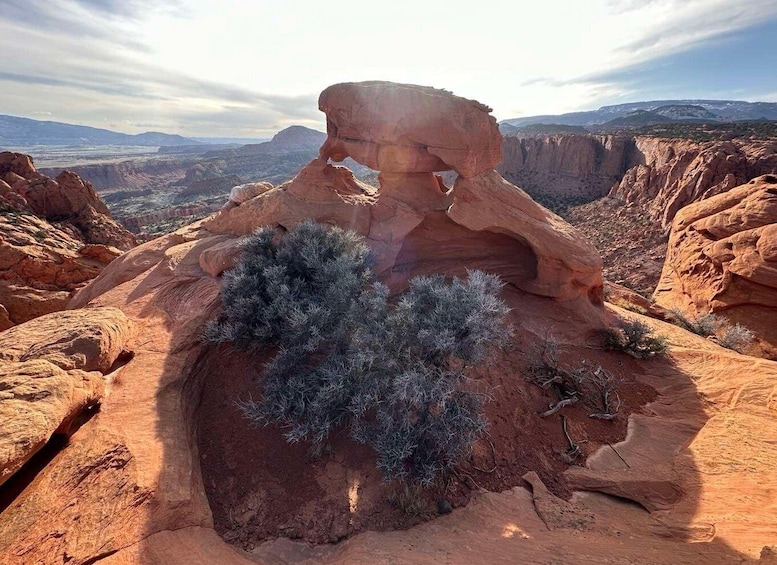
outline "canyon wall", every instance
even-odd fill
[[[627,204],[636,204],[667,232],[675,215],[684,206],[726,191],[761,175],[777,172],[777,141],[749,141],[743,140],[698,142],[689,140],[617,135],[560,135],[522,137],[509,136],[504,139],[504,158],[498,169],[505,177],[514,181],[540,201],[552,204],[577,204],[608,195]]]
[[[741,140],[704,142],[636,137],[635,142],[639,162],[627,170],[619,184],[610,191],[610,196],[627,203],[637,204],[655,220],[660,222],[663,229],[668,231],[677,212],[685,206],[727,191],[760,175],[777,172],[777,141],[745,141]]]
[[[538,200],[545,200],[549,198],[589,201],[606,195],[614,185],[618,183],[628,169],[638,161],[634,140],[630,136],[604,135],[559,134],[555,135],[522,137],[506,136],[503,143],[503,160],[497,169],[502,175],[518,184]]]
[[[125,161],[114,163],[104,163],[67,167],[92,185],[98,190],[115,189],[135,189],[160,186],[182,179],[191,163],[172,160],[139,160],[135,161]],[[57,175],[62,168],[42,168],[40,172],[52,176]]]

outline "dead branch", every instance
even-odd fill
[[[491,469],[484,469],[477,467],[474,463],[470,462],[471,467],[476,470],[480,472],[487,473],[492,473],[496,470],[497,466],[496,458],[495,453],[495,448],[493,443],[489,438],[485,438],[488,443],[489,443],[492,457],[493,465]]]
[[[548,410],[540,414],[541,417],[547,417],[552,415],[559,411],[562,408],[574,404],[578,401],[578,397],[573,397],[569,398],[565,398],[554,404],[551,404]]]
[[[565,415],[560,415],[562,423],[562,429],[568,443],[569,448],[561,455],[568,464],[572,464],[576,459],[582,456],[582,453],[577,444],[573,441],[568,432],[567,425],[567,421]]]

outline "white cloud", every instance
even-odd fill
[[[23,115],[49,110],[55,119],[101,126],[106,115],[111,123],[124,123],[126,131],[157,128],[192,135],[267,135],[291,122],[321,127],[324,118],[316,111],[316,94],[331,83],[352,80],[383,79],[442,87],[491,105],[499,119],[531,114],[573,111],[639,94],[617,84],[593,84],[580,78],[658,58],[777,16],[774,0],[752,0],[736,7],[726,0],[588,0],[548,0],[533,3],[486,0],[459,8],[452,2],[396,0],[379,4],[353,0],[297,0],[293,2],[228,0],[190,0],[164,4],[147,0],[63,0],[56,4],[39,0],[4,0],[0,7],[0,51],[17,55],[0,60],[0,113]]]

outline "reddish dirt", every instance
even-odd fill
[[[197,418],[199,450],[204,483],[214,517],[215,530],[227,541],[249,551],[265,540],[280,537],[305,540],[312,543],[334,542],[365,530],[404,529],[437,514],[437,500],[446,499],[455,507],[466,505],[475,489],[499,492],[524,483],[520,477],[534,469],[553,493],[566,498],[571,494],[562,474],[569,466],[561,457],[567,446],[559,414],[543,419],[539,415],[556,397],[524,379],[525,361],[539,339],[520,326],[517,312],[528,318],[529,312],[519,291],[508,290],[506,296],[516,319],[516,333],[509,349],[498,353],[493,363],[472,375],[492,390],[493,401],[487,404],[486,413],[490,425],[488,439],[475,444],[471,461],[463,462],[453,475],[428,491],[408,497],[420,507],[408,510],[403,490],[395,484],[383,484],[370,449],[351,441],[345,430],[334,434],[326,454],[314,462],[307,455],[307,444],[287,445],[280,428],[253,428],[238,409],[234,401],[260,395],[257,383],[263,361],[224,347],[213,348],[196,364],[206,375]],[[618,391],[624,405],[615,421],[594,420],[587,415],[598,408],[582,402],[561,410],[567,419],[569,433],[586,457],[603,444],[616,442],[625,437],[628,415],[656,398],[655,390],[632,379],[639,361],[620,355],[615,355],[582,345],[559,346],[561,366],[572,366],[584,359],[601,365],[623,379]],[[543,303],[528,308],[546,308]]]
[[[604,277],[608,280],[629,288],[647,297],[651,296],[659,280],[667,250],[668,236],[657,221],[651,219],[647,213],[637,205],[627,205],[613,198],[605,197],[584,205],[572,207],[564,216],[567,221],[583,233],[594,245],[602,256]]]

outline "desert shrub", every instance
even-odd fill
[[[754,342],[755,336],[752,331],[739,324],[729,325],[723,328],[718,337],[718,344],[724,347],[742,353]]]
[[[616,327],[605,329],[605,347],[611,350],[626,353],[634,357],[644,359],[666,351],[668,346],[664,337],[651,335],[652,331],[648,325],[638,320],[621,321]]]
[[[241,402],[243,413],[256,424],[281,424],[289,442],[310,441],[312,453],[319,454],[334,426],[345,424],[355,440],[369,445],[376,451],[377,465],[387,479],[398,478],[427,485],[467,453],[476,437],[486,429],[483,413],[484,393],[477,391],[464,372],[467,363],[484,361],[493,348],[508,338],[504,322],[508,309],[497,296],[502,284],[498,277],[477,271],[469,272],[465,280],[440,277],[416,277],[395,304],[390,303],[387,286],[373,281],[368,249],[357,235],[306,221],[275,244],[273,230],[263,229],[249,239],[243,261],[225,277],[222,292],[224,314],[221,321],[209,323],[204,337],[211,342],[231,342],[242,348],[270,350],[275,353],[262,375],[262,400]]]
[[[678,309],[671,309],[670,311],[677,325],[691,332],[703,337],[707,337],[716,334],[724,325],[724,321],[719,317],[711,313],[709,313],[694,317],[687,317]]]

